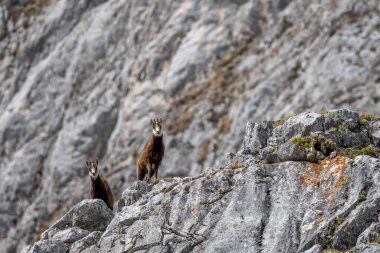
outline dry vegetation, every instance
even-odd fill
[[[197,163],[202,164],[206,159],[207,158],[209,145],[211,141],[210,139],[205,139],[202,143],[200,147],[199,148]]]
[[[13,4],[8,8],[9,15],[13,23],[18,23],[17,22],[22,15],[24,15],[28,18],[35,16],[40,15],[45,7],[49,4],[50,0],[35,0],[33,1],[28,1],[24,4]],[[22,25],[27,26],[27,23]]]

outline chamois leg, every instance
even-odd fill
[[[153,164],[155,179],[157,182],[157,179],[158,167],[156,167],[156,164]],[[153,177],[153,172],[152,175]]]
[[[151,177],[150,175],[152,170],[151,165],[149,162],[147,165],[147,177],[146,181],[148,184]]]
[[[142,181],[144,180],[145,176],[145,168],[142,166],[138,166],[137,169],[136,173],[137,175],[137,180]]]
[[[149,177],[150,178],[154,177],[152,176],[155,175],[156,175],[155,178],[155,182],[157,180],[157,169],[154,163],[152,165],[152,169],[150,174]]]

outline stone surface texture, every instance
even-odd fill
[[[196,176],[212,167],[219,166],[224,153],[235,153],[242,148],[246,122],[266,122],[250,126],[256,133],[266,133],[256,140],[246,137],[245,145],[264,148],[260,150],[245,150],[245,156],[234,156],[241,161],[250,162],[255,152],[262,156],[266,147],[276,146],[294,153],[298,147],[286,143],[293,134],[303,129],[304,133],[320,130],[322,118],[316,114],[308,114],[283,132],[271,126],[270,120],[279,119],[291,114],[310,111],[319,112],[325,109],[343,108],[380,115],[380,53],[379,46],[380,6],[377,0],[360,1],[350,0],[212,0],[208,1],[136,0],[2,0],[0,4],[0,179],[0,248],[7,253],[19,252],[29,244],[41,239],[41,233],[82,200],[88,197],[87,189],[89,182],[84,160],[99,158],[101,171],[106,175],[118,200],[135,179],[134,159],[151,133],[149,121],[150,117],[163,117],[166,154],[159,172],[160,177]],[[341,147],[369,143],[379,146],[380,140],[379,122],[366,132],[372,131],[372,141],[353,132],[351,137],[343,137]],[[41,247],[51,247],[54,252],[65,251],[68,243],[50,238],[39,242]],[[97,240],[99,234],[93,231],[70,248],[75,252]],[[124,194],[122,206],[132,202],[143,193],[131,188],[135,195]],[[302,154],[297,159],[285,156],[275,156],[272,161],[303,160]],[[309,160],[323,158],[317,151],[308,151]],[[187,243],[175,238],[171,242],[185,249]],[[222,238],[217,239],[217,231],[224,230],[215,224],[215,238],[223,249]],[[159,242],[156,231],[152,231],[150,244]],[[73,229],[71,235],[86,235],[82,230]],[[247,231],[262,234],[255,224]],[[265,242],[247,242],[240,244],[250,246]],[[190,240],[195,245],[201,238],[192,236]],[[260,193],[264,203],[268,203],[267,194]],[[351,123],[346,120],[348,129],[355,126],[355,119]],[[261,218],[263,224],[268,221],[268,213]],[[305,129],[303,124],[312,125],[317,128]],[[295,238],[289,246],[298,245]],[[333,239],[337,244],[346,242]],[[325,126],[335,122],[324,122]],[[106,237],[100,241],[107,243]]]
[[[114,216],[101,200],[84,200],[75,206],[58,221],[42,234],[42,239],[26,249],[26,252],[48,252],[53,248],[61,251],[98,253],[103,252],[243,252],[299,252],[312,253],[331,252],[326,250],[334,250],[354,252],[378,252],[380,248],[380,161],[376,154],[368,155],[358,155],[352,158],[337,155],[326,157],[317,164],[306,161],[284,161],[268,164],[262,157],[262,150],[265,150],[271,133],[281,133],[284,140],[293,136],[313,135],[314,131],[323,133],[320,128],[321,122],[355,122],[358,118],[358,113],[347,110],[333,110],[323,114],[304,113],[287,120],[281,126],[265,123],[248,123],[244,149],[227,155],[224,164],[210,169],[194,177],[163,178],[153,184],[139,181],[125,190],[117,204],[117,209]],[[347,134],[348,143],[354,143],[358,133],[372,128],[366,125],[361,125],[359,130],[352,128],[352,135]],[[259,143],[263,145],[253,154],[246,143]],[[370,140],[367,144],[374,150],[378,148]],[[371,140],[371,134],[366,132],[365,136]],[[377,124],[378,120],[374,122],[364,124]],[[288,154],[291,159],[295,154]]]

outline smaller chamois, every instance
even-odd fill
[[[109,185],[103,175],[100,174],[98,170],[98,159],[95,159],[95,161],[86,161],[86,163],[91,181],[90,190],[90,195],[92,199],[99,199],[103,200],[110,209],[113,210],[114,198],[113,192],[112,191]]]
[[[163,141],[162,122],[162,118],[158,119],[151,119],[152,129],[153,134],[148,140],[145,145],[144,148],[138,157],[136,161],[136,169],[137,179],[141,181],[146,177],[146,182],[149,182],[152,176],[155,175],[155,179],[157,180],[157,173],[160,165],[163,158],[165,149]]]

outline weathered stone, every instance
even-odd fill
[[[302,136],[310,135],[312,132],[323,131],[324,129],[324,118],[321,114],[315,113],[303,113],[295,117],[293,117],[286,121],[282,127],[284,129],[283,136],[287,142],[289,140],[293,137],[297,135]]]
[[[317,244],[315,245],[308,250],[307,250],[302,253],[322,253],[322,251],[323,249],[321,245]]]
[[[375,222],[377,223],[372,223],[358,238],[356,245],[356,249],[361,252],[366,253],[373,253],[380,252],[380,242],[379,244],[380,236],[380,222]]]
[[[76,236],[80,239],[87,234],[82,230],[93,231],[104,231],[114,216],[113,212],[109,209],[103,201],[98,199],[92,200],[84,200],[76,205],[69,211],[60,219],[56,222],[47,230],[42,234],[42,239],[54,239],[58,232],[60,237],[64,237],[70,240],[71,236]],[[74,228],[69,230],[62,234],[60,231],[69,228]],[[73,232],[80,232],[78,236]]]
[[[7,253],[19,252],[29,243],[38,238],[43,227],[53,222],[53,217],[61,216],[82,199],[88,198],[87,187],[89,183],[84,161],[98,157],[117,198],[135,181],[134,157],[142,148],[150,133],[149,119],[158,116],[165,117],[164,136],[167,152],[159,171],[159,177],[173,177],[196,176],[210,167],[217,166],[225,152],[236,152],[243,144],[245,122],[279,119],[291,114],[307,111],[321,112],[331,108],[347,108],[365,113],[380,114],[378,29],[380,8],[377,0],[359,1],[346,0],[336,1],[303,0],[188,1],[152,0],[148,2],[139,0],[124,1],[86,0],[5,0],[0,3],[0,113],[0,179],[0,248]],[[348,132],[361,131],[372,123],[368,122],[356,129],[357,114],[346,111],[337,113],[339,118],[324,114],[324,132],[341,124],[350,131],[333,131],[332,139],[340,146],[339,134],[351,135],[344,139],[344,145],[365,144],[364,135],[352,135]],[[267,141],[267,146],[279,146],[285,143],[283,131],[293,129],[277,126]],[[237,156],[235,162],[255,163],[261,155],[257,156]],[[370,143],[379,147],[379,135],[374,132]],[[259,138],[259,146],[266,137]]]
[[[63,230],[61,230],[54,234],[54,235],[52,238],[52,239],[61,241],[65,243],[72,243],[77,241],[88,235],[90,232],[86,230],[75,227],[74,227]]]
[[[82,253],[83,251],[91,246],[96,244],[99,240],[102,234],[100,231],[94,231],[83,238],[74,242],[71,246],[70,249],[70,253]]]
[[[283,145],[280,146],[278,150],[278,153],[280,161],[305,161],[306,159],[306,154],[305,149],[301,147],[290,142],[288,142]]]
[[[256,123],[247,123],[246,131],[247,133],[244,140],[244,150],[248,150],[251,152],[259,151],[261,149],[265,148],[267,145],[268,138],[272,135],[273,124],[272,120],[268,122]]]
[[[101,200],[82,201],[43,234],[43,240],[36,243],[33,247],[44,242],[58,241],[57,247],[63,243],[71,252],[116,252],[114,253],[144,251],[155,252],[256,252],[322,252],[322,249],[331,248],[342,250],[354,249],[372,251],[377,247],[370,238],[377,230],[378,216],[380,209],[380,162],[378,158],[362,155],[352,159],[339,156],[327,158],[317,164],[305,163],[306,152],[313,153],[316,158],[324,158],[323,154],[314,147],[304,148],[289,140],[277,148],[265,147],[258,150],[259,154],[240,152],[227,155],[225,165],[210,169],[196,177],[162,179],[153,185],[142,182],[137,182],[124,192],[118,206],[118,212],[114,217],[113,213],[104,225],[95,222],[98,227],[85,227],[86,223],[95,223],[83,218],[90,214],[99,213],[108,218],[105,205]],[[285,162],[278,161],[274,164],[261,163],[259,157],[260,153],[268,155],[276,155]],[[78,228],[72,226],[79,223],[88,230],[98,230],[90,234],[86,232],[72,235]],[[299,125],[299,120],[294,119],[295,124]],[[288,123],[289,130],[293,127]],[[301,130],[295,134],[306,131]]]
[[[68,244],[66,244],[58,240],[50,239],[46,240],[44,240],[37,242],[29,249],[28,253],[49,253],[53,252],[62,253],[67,253],[67,252],[69,248]]]
[[[151,190],[153,186],[148,184],[148,183],[141,181],[135,181],[137,182],[133,183],[132,187],[123,192],[122,196],[118,202],[117,207],[118,207],[118,211],[121,211],[124,206],[128,206],[131,205],[139,200],[143,194]]]
[[[376,147],[380,147],[380,119],[379,121],[373,122],[371,125],[371,133],[374,144]]]

